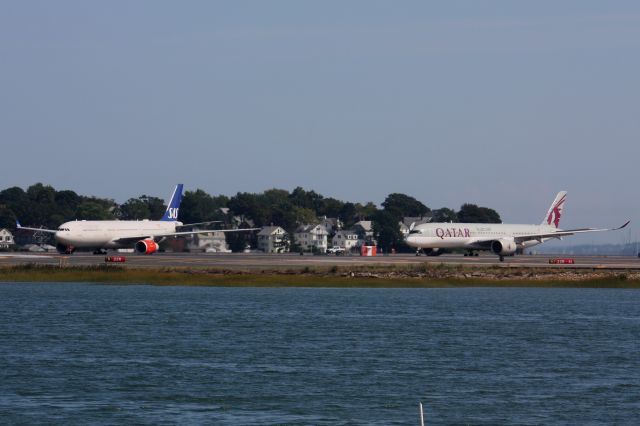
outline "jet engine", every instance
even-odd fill
[[[491,251],[496,254],[502,256],[509,256],[514,255],[517,249],[517,245],[513,239],[500,239],[498,240],[492,241],[491,246]]]
[[[135,248],[136,252],[143,254],[152,254],[156,252],[158,250],[159,246],[154,240],[150,239],[144,239],[146,240],[142,240],[138,241],[135,245]]]

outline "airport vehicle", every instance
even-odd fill
[[[214,232],[210,230],[186,231],[178,231],[184,227],[212,222],[185,224],[177,220],[182,194],[183,184],[177,184],[162,218],[158,221],[146,220],[77,220],[64,223],[56,229],[47,229],[23,227],[17,221],[17,228],[40,232],[53,233],[56,241],[56,248],[60,253],[71,254],[77,249],[94,250],[96,254],[104,254],[106,249],[134,248],[136,252],[143,254],[152,254],[159,250],[159,243],[169,237],[208,233]],[[247,229],[215,230],[217,232],[240,232],[257,230],[258,228]]]
[[[562,190],[557,195],[540,225],[516,224],[470,223],[424,223],[410,227],[410,232],[406,241],[408,245],[423,251],[427,254],[437,253],[443,249],[459,248],[466,249],[470,255],[479,250],[488,250],[499,256],[501,262],[505,256],[513,256],[517,251],[532,247],[554,238],[559,239],[566,236],[582,233],[619,230],[630,224],[629,220],[620,227],[607,229],[584,228],[563,230],[559,228],[559,222],[566,202],[567,192]]]
[[[326,254],[335,254],[337,255],[342,254],[347,250],[345,248],[338,246],[334,246],[327,248]]]

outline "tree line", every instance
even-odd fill
[[[397,247],[403,243],[399,223],[404,216],[417,217],[432,215],[435,222],[501,223],[500,216],[494,209],[464,203],[458,211],[449,208],[431,209],[420,201],[406,194],[396,193],[389,194],[379,209],[373,202],[362,204],[326,197],[314,191],[297,187],[291,191],[273,188],[260,193],[240,192],[233,196],[219,195],[213,196],[200,189],[184,192],[179,219],[184,223],[219,221],[230,226],[233,216],[252,221],[257,227],[272,225],[280,226],[292,234],[300,224],[317,223],[321,217],[339,218],[347,230],[360,220],[372,220],[376,239],[381,247],[386,250]],[[19,187],[11,187],[0,191],[0,228],[16,229],[16,218],[25,226],[41,226],[52,229],[69,220],[101,220],[118,219],[123,220],[160,219],[166,208],[164,201],[157,197],[142,195],[120,204],[111,199],[80,195],[70,190],[56,190],[51,186],[37,183],[24,190]]]

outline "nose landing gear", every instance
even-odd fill
[[[70,245],[58,244],[56,247],[56,249],[59,253],[64,254],[70,255],[71,254],[75,251],[75,247]]]

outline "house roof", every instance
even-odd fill
[[[362,228],[363,230],[368,231],[372,231],[372,221],[359,221],[353,226],[358,226]]]
[[[266,236],[271,235],[277,231],[279,229],[285,230],[278,226],[266,226],[261,229],[261,231],[256,235],[261,235]]]
[[[340,219],[338,218],[325,217],[322,219],[322,223],[329,224],[330,224],[333,226],[337,226],[342,223]]]
[[[304,224],[306,225],[301,225],[296,229],[296,233],[309,233],[313,232],[320,233],[328,233],[326,228],[322,225],[314,224]]]
[[[336,235],[340,234],[341,235],[357,235],[357,231],[350,229],[352,230],[341,230],[336,232]]]

